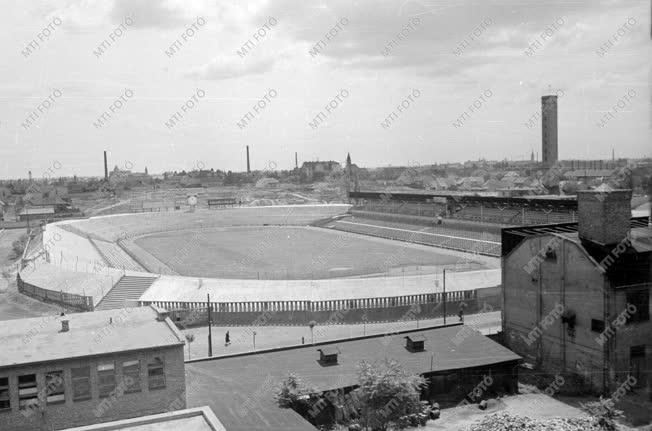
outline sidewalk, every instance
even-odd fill
[[[311,344],[311,329],[307,326],[238,326],[224,327],[212,326],[213,356],[246,352],[254,350],[254,332],[256,332],[255,339],[255,350],[260,350],[301,344],[303,336],[305,344]],[[365,335],[384,334],[389,334],[400,331],[439,325],[443,324],[443,318],[425,320],[413,320],[384,323],[358,324],[318,325],[313,328],[314,342],[318,342],[356,337]],[[493,334],[500,331],[501,323],[501,315],[499,311],[480,314],[465,315],[465,323],[486,335]],[[190,358],[195,359],[208,356],[208,327],[197,327],[181,331],[185,334],[194,334],[195,340],[190,345]],[[456,315],[446,318],[447,323],[457,323],[459,320]],[[225,334],[229,331],[231,344],[225,347]],[[188,358],[188,345],[184,348],[186,360]]]

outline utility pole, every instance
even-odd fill
[[[209,357],[212,357],[212,316],[211,311],[210,294],[207,294],[207,299],[208,321],[208,353]]]
[[[443,269],[443,296],[442,294],[443,303],[444,325],[446,325],[446,271],[447,270]]]

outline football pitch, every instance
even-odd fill
[[[218,278],[269,279],[319,279],[370,275],[423,268],[437,268],[459,264],[462,259],[458,253],[436,248],[316,228],[257,226],[157,233],[136,239],[136,243],[181,275]],[[485,267],[481,262],[477,262],[477,270]]]

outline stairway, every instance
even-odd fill
[[[121,277],[117,284],[109,291],[95,308],[95,310],[103,310],[124,308],[135,304],[140,297],[153,283],[157,277],[133,276],[125,276]]]

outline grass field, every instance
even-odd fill
[[[460,264],[460,254],[430,247],[314,228],[290,227],[240,227],[200,231],[167,232],[141,237],[135,241],[138,245],[182,275],[225,278],[296,279],[317,279],[387,273],[402,268],[412,270],[416,267],[438,268]],[[484,263],[466,259],[466,269],[486,268]]]

